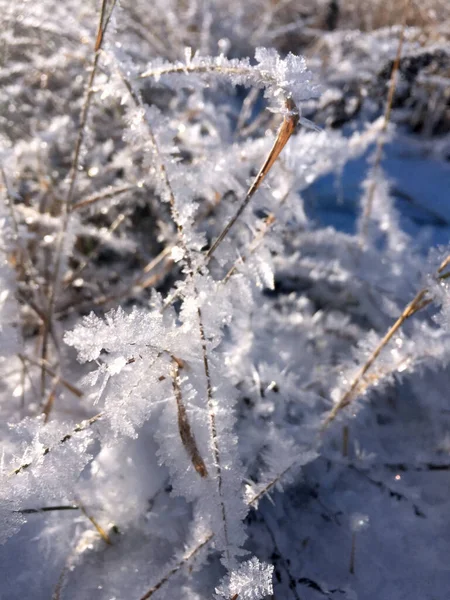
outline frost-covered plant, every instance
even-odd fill
[[[297,598],[305,586],[325,595],[371,591],[368,544],[384,529],[403,532],[390,544],[402,557],[412,531],[433,539],[439,520],[420,532],[408,509],[421,518],[428,506],[397,472],[444,465],[448,444],[438,411],[444,411],[448,356],[447,249],[427,261],[405,230],[384,170],[370,171],[359,198],[361,215],[355,234],[313,222],[306,197],[312,184],[328,174],[340,174],[366,152],[386,129],[369,97],[357,126],[345,133],[319,130],[307,119],[332,105],[334,89],[323,102],[305,59],[283,52],[290,34],[309,42],[317,26],[329,29],[334,3],[306,1],[299,16],[294,3],[245,3],[201,2],[113,2],[46,2],[5,6],[7,28],[2,36],[1,96],[8,108],[2,124],[2,202],[0,210],[0,340],[2,457],[0,479],[1,558],[14,575],[17,552],[27,566],[0,593],[62,598],[198,598],[257,599],[274,592]],[[397,30],[372,33],[334,31],[323,37],[332,50],[326,72],[345,79],[359,57],[364,57],[359,78],[367,81],[395,54]],[[409,507],[401,513],[370,492],[373,486]],[[405,49],[410,55],[417,51],[417,30],[407,29]],[[388,575],[380,566],[380,580],[392,596]],[[423,384],[432,369],[438,372],[434,385]],[[429,315],[432,302],[443,307],[438,315]]]

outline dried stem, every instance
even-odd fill
[[[349,567],[349,571],[352,576],[355,572],[355,564],[356,544],[356,532],[354,531],[352,532],[351,545],[350,560]]]
[[[80,398],[83,396],[83,392],[78,388],[57,374],[50,366],[47,362],[41,359],[37,360],[33,359],[26,355],[19,353],[18,355],[21,361],[28,362],[40,368],[45,370],[49,375],[53,377],[57,377],[60,384],[67,388],[71,393]]]
[[[192,432],[186,409],[182,396],[179,373],[180,367],[178,362],[174,359],[172,371],[172,385],[177,405],[178,425],[179,432],[182,443],[197,473],[203,478],[208,476],[207,468],[201,456],[194,436]]]
[[[140,598],[140,600],[146,600],[152,596],[157,591],[174,575],[182,568],[202,549],[214,539],[214,533],[211,532],[196,546],[188,551],[180,561],[173,567],[168,570],[157,583]],[[247,502],[248,506],[251,506],[258,502],[260,498],[271,490],[299,461],[294,461],[286,469],[270,482],[257,494]]]
[[[102,539],[109,545],[113,545],[111,539],[105,530],[101,526],[98,522],[92,515],[88,513],[81,501],[77,500],[77,503],[80,510],[84,515],[92,524],[99,534]]]
[[[23,514],[33,514],[50,512],[57,511],[66,511],[79,510],[79,506],[75,505],[56,505],[58,506],[53,506],[36,508],[22,509],[14,511],[12,512]]]
[[[87,429],[99,420],[104,416],[104,412],[102,412],[82,422],[74,427],[71,432],[66,434],[59,440],[59,444],[63,444],[73,438],[74,435],[83,431]],[[33,463],[29,462],[30,463],[24,463],[9,473],[9,475],[17,475],[29,468]],[[45,456],[49,454],[57,445],[50,447],[46,447],[41,451],[41,456]]]
[[[139,78],[152,78],[157,80],[162,76],[174,74],[205,74],[216,73],[228,76],[229,75],[238,75],[252,77],[254,76],[254,69],[250,68],[246,68],[241,66],[237,67],[233,67],[221,65],[188,65],[188,64],[180,66],[170,64],[165,66],[149,70],[141,74]],[[264,74],[266,78],[267,85],[272,85],[276,84],[276,80],[268,74]]]
[[[182,568],[197,554],[213,539],[214,535],[213,533],[209,533],[202,542],[185,554],[183,558],[162,577],[157,584],[156,584],[145,593],[139,600],[147,600],[157,591],[174,575]]]
[[[433,301],[427,297],[428,293],[428,288],[424,288],[419,291],[411,302],[406,307],[378,344],[366,362],[357,373],[352,382],[350,387],[340,400],[334,407],[325,420],[322,427],[324,431],[335,418],[339,412],[351,403],[355,396],[361,381],[377,359],[384,348],[402,326],[406,320],[430,304]],[[450,255],[444,259],[437,272],[437,279],[444,279],[448,277],[450,273],[442,273],[450,262]]]
[[[286,114],[280,127],[273,145],[269,153],[241,203],[234,214],[230,219],[211,247],[207,252],[205,256],[205,264],[207,264],[219,246],[224,240],[247,206],[255,193],[259,188],[262,182],[276,161],[297,126],[299,119],[298,110],[291,99],[286,99],[286,108],[290,111]],[[177,290],[165,300],[164,308],[169,307],[179,295],[181,291]]]
[[[72,212],[84,208],[93,204],[100,201],[113,198],[124,193],[135,190],[140,186],[134,185],[123,185],[125,186],[111,187],[107,188],[107,189],[92,195],[71,205],[69,210]]]
[[[397,50],[395,59],[393,63],[387,100],[385,110],[383,124],[377,140],[374,163],[372,169],[372,179],[368,191],[367,200],[363,211],[361,234],[363,240],[367,238],[369,223],[373,206],[374,196],[377,184],[376,175],[379,169],[382,157],[385,140],[385,136],[391,115],[392,107],[396,86],[397,73],[399,69],[404,39],[406,23],[410,2],[410,0],[405,0],[403,12],[403,17]]]
[[[81,273],[92,260],[98,256],[101,250],[102,246],[100,241],[97,246],[93,248],[90,252],[88,252],[83,261],[64,281],[64,289],[67,289],[71,284]],[[108,234],[112,233],[123,223],[127,216],[124,211],[117,216],[107,230]]]
[[[56,398],[56,393],[59,382],[59,377],[55,376],[52,382],[49,394],[42,410],[42,414],[44,415],[44,425],[49,421],[50,415],[52,409]]]
[[[87,91],[80,118],[80,123],[69,175],[69,188],[61,207],[61,226],[55,251],[55,258],[52,277],[48,291],[48,304],[42,337],[41,358],[46,361],[48,350],[48,342],[59,281],[59,273],[62,259],[64,240],[68,228],[70,213],[70,207],[73,197],[79,166],[81,149],[83,144],[91,101],[94,92],[93,85],[97,71],[104,36],[114,9],[117,0],[112,0],[111,7],[108,14],[107,10],[108,0],[102,0],[94,50],[94,56],[87,87]],[[45,386],[45,371],[42,369],[41,384],[41,395],[44,396]]]
[[[205,255],[205,261],[208,262],[230,231],[245,209],[267,175],[294,131],[299,121],[299,112],[292,98],[286,98],[285,103],[287,111],[278,132],[277,136],[270,152],[238,208]],[[162,75],[177,74],[198,74],[217,73],[227,75],[239,74],[244,75],[252,75],[254,70],[243,67],[229,67],[221,65],[187,65],[179,66],[169,65],[144,72],[140,77],[144,78],[151,77],[158,80]],[[268,86],[276,84],[275,78],[263,73],[264,84]],[[178,291],[166,300],[166,306],[170,305],[178,295]]]
[[[298,110],[294,103],[291,99],[287,99],[286,104],[287,112],[279,129],[277,136],[271,149],[266,159],[251,185],[246,195],[234,214],[219,235],[206,254],[206,261],[209,261],[218,247],[228,234],[245,209],[272,167],[294,131],[298,123],[299,119]]]
[[[268,532],[272,542],[274,551],[276,552],[280,560],[287,575],[289,582],[289,586],[296,600],[301,600],[297,592],[297,583],[291,572],[289,565],[289,561],[285,559],[281,550],[277,543],[275,535],[272,529],[269,525],[267,518],[261,513],[262,520]],[[238,597],[237,593],[234,597]]]
[[[217,479],[217,485],[224,533],[226,558],[230,563],[229,546],[228,520],[223,493],[223,480],[216,421],[216,411],[214,403],[207,345],[201,309],[198,305],[197,310],[199,334],[206,384],[206,401],[209,418],[210,431],[213,455]],[[194,282],[194,262],[185,238],[184,230],[176,204],[175,196],[165,164],[157,140],[149,123],[147,123],[149,139],[158,159],[158,167],[167,192],[173,221],[177,230],[179,242],[184,254],[189,278],[192,282],[194,294],[198,298],[199,294]],[[138,94],[133,88],[130,82],[119,67],[119,73],[133,100],[138,107],[142,106],[142,102]],[[169,305],[166,301],[163,310]]]

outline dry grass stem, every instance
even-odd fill
[[[393,65],[391,74],[388,94],[382,127],[378,136],[377,141],[374,163],[372,167],[372,177],[362,218],[362,230],[361,228],[362,241],[367,238],[369,223],[373,205],[375,191],[377,184],[376,175],[379,169],[382,157],[385,140],[385,136],[391,115],[392,107],[396,86],[397,73],[399,69],[403,45],[407,17],[411,0],[405,0],[402,16],[402,20],[401,27],[396,55]]]
[[[15,512],[22,514],[33,514],[50,512],[57,511],[68,511],[79,510],[79,506],[75,505],[57,505],[55,506],[44,507],[36,508],[22,509]]]
[[[42,335],[41,358],[46,361],[48,350],[48,338],[53,316],[59,280],[59,274],[62,258],[65,235],[68,227],[70,214],[70,207],[73,197],[79,165],[81,149],[83,144],[91,101],[94,91],[93,86],[98,67],[101,48],[106,30],[116,4],[116,0],[112,0],[109,14],[107,10],[108,0],[102,0],[94,50],[94,56],[88,82],[85,100],[83,104],[75,147],[68,179],[69,183],[68,191],[62,203],[61,210],[61,227],[58,237],[55,252],[55,258],[53,268],[52,280],[49,284],[48,293],[48,305]],[[45,371],[42,369],[41,384],[41,394],[43,398],[45,391]]]
[[[201,308],[197,306],[198,325],[205,379],[206,387],[206,401],[209,418],[211,440],[214,462],[217,478],[217,488],[221,509],[225,543],[225,553],[227,562],[230,562],[229,548],[228,518],[224,500],[222,471],[216,421],[216,411],[214,403],[207,345]],[[186,243],[184,230],[177,207],[175,196],[159,145],[150,125],[147,121],[147,130],[150,142],[154,149],[158,162],[161,178],[166,188],[173,221],[178,233],[178,241],[183,251],[188,273],[188,277],[193,283],[193,293],[197,299],[199,295],[194,282],[194,272],[193,259],[189,248]],[[137,107],[142,106],[142,101],[123,72],[119,69],[121,77]],[[166,301],[162,310],[169,306]]]
[[[406,307],[402,313],[380,341],[366,362],[357,373],[347,391],[331,411],[321,427],[324,431],[334,419],[340,411],[350,404],[356,395],[361,382],[379,356],[381,352],[401,327],[406,320],[430,304],[433,301],[427,297],[428,293],[428,288],[424,288],[419,291],[411,302]],[[450,276],[450,273],[444,273],[445,268],[450,264],[450,255],[444,259],[437,272],[437,279],[444,279]]]
[[[158,583],[151,587],[139,600],[147,600],[156,592],[174,575],[185,565],[208,544],[213,539],[214,535],[212,532],[205,537],[203,541],[188,552],[184,556],[184,557],[161,578]]]
[[[111,187],[107,188],[107,189],[92,195],[71,205],[70,210],[72,212],[86,207],[103,200],[110,199],[127,192],[136,190],[140,186],[134,185],[123,185],[125,186]]]
[[[92,524],[101,537],[108,545],[112,545],[112,541],[107,533],[101,526],[95,518],[90,514],[87,511],[83,504],[77,499],[77,504],[80,510],[84,515]]]
[[[102,412],[80,423],[73,428],[70,432],[66,434],[59,440],[59,444],[63,444],[71,439],[75,435],[87,429],[99,420],[104,416],[103,412]],[[23,463],[18,467],[9,473],[10,476],[19,474],[31,466],[32,466],[33,462],[32,461],[28,463]],[[45,456],[50,453],[53,449],[53,447],[44,447],[41,453],[41,456]]]
[[[355,572],[355,564],[356,544],[356,532],[352,532],[351,547],[350,558],[349,571],[352,576]]]
[[[35,366],[45,370],[49,375],[53,377],[57,377],[60,384],[67,388],[71,393],[80,398],[83,396],[83,392],[78,388],[57,374],[50,366],[47,362],[42,360],[43,359],[36,360],[24,354],[18,354],[21,361],[27,362]]]
[[[157,591],[174,575],[182,568],[197,554],[208,544],[214,539],[214,533],[211,532],[205,537],[203,541],[188,552],[185,555],[177,564],[164,574],[157,584],[152,587],[145,595],[140,598],[140,600],[146,600],[152,596]],[[298,461],[295,461],[278,475],[259,492],[247,502],[248,506],[252,506],[255,504],[266,494],[296,465]]]
[[[208,262],[216,250],[228,234],[247,206],[274,164],[293,133],[299,121],[299,116],[297,108],[291,99],[287,99],[286,104],[287,112],[280,127],[273,145],[267,157],[258,173],[252,183],[245,197],[234,214],[206,254],[206,259]]]
[[[179,373],[180,367],[178,362],[174,359],[172,371],[172,385],[177,405],[178,428],[182,443],[197,473],[203,478],[208,476],[208,471],[199,451],[195,438],[192,431],[182,396],[181,385]]]

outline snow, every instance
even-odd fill
[[[291,600],[445,598],[450,585],[449,462],[450,317],[449,278],[450,197],[449,132],[445,93],[448,33],[436,24],[450,17],[438,0],[426,0],[434,28],[407,27],[391,122],[385,133],[383,114],[390,67],[397,51],[400,26],[370,29],[373,6],[305,0],[299,14],[298,3],[243,2],[108,1],[99,15],[99,3],[45,0],[13,4],[0,0],[6,21],[1,36],[0,98],[5,110],[0,121],[0,543],[0,599],[108,600],[185,599],[261,600],[269,596]],[[341,11],[336,31],[328,31],[331,9]],[[374,158],[383,139],[381,164]]]

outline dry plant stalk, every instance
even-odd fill
[[[276,218],[274,214],[270,213],[266,218],[264,222],[264,227],[255,235],[253,240],[249,247],[248,255],[251,255],[258,247],[260,243],[275,222]],[[248,259],[244,256],[241,256],[236,262],[229,270],[223,279],[223,283],[226,283],[236,271],[239,263],[243,264]]]
[[[66,511],[79,510],[79,507],[76,505],[59,505],[55,506],[35,508],[23,509],[12,512],[23,514],[30,514],[43,513],[57,511]]]
[[[111,539],[105,530],[101,526],[98,522],[92,515],[88,513],[86,509],[79,499],[77,500],[77,504],[80,510],[83,514],[92,524],[101,537],[108,545],[112,545]]]
[[[179,361],[174,360],[172,371],[172,385],[177,405],[178,427],[181,440],[184,447],[197,473],[203,478],[208,477],[208,471],[199,451],[195,438],[192,432],[185,405],[183,401],[179,373],[180,368]]]
[[[274,164],[293,133],[299,121],[299,115],[298,110],[292,99],[289,98],[285,101],[287,112],[280,127],[273,145],[267,157],[258,173],[252,183],[245,197],[234,214],[206,254],[206,261],[209,261],[219,245],[220,245],[245,209]]]
[[[83,431],[92,425],[99,420],[105,415],[101,412],[75,426],[70,432],[66,434],[59,440],[59,444],[62,444],[70,440],[74,435]],[[18,467],[10,472],[9,475],[18,475],[32,465],[32,461],[28,463],[23,463]],[[41,455],[45,456],[52,451],[52,447],[46,446],[48,447],[43,448]]]
[[[173,576],[207,545],[214,539],[214,533],[210,532],[196,547],[190,549],[178,563],[164,574],[159,581],[142,596],[139,600],[147,600],[166,583]],[[259,492],[247,502],[248,506],[251,506],[258,502],[262,496],[268,493],[293,467],[295,467],[298,461],[294,460],[292,463],[271,481]]]
[[[83,396],[83,392],[78,388],[74,385],[59,376],[55,372],[46,361],[41,360],[35,360],[28,356],[21,353],[18,354],[19,359],[23,362],[28,362],[33,365],[45,370],[50,376],[54,377],[58,377],[59,383],[68,389],[71,393],[80,398]]]
[[[335,418],[339,412],[351,403],[357,393],[359,385],[382,351],[406,320],[430,304],[432,300],[427,298],[428,288],[422,288],[413,299],[406,307],[378,344],[366,362],[357,373],[352,382],[351,386],[331,411],[321,427],[323,432]],[[437,279],[442,280],[450,277],[450,272],[444,273],[445,268],[450,264],[450,254],[444,260],[439,267],[437,273]]]
[[[51,388],[46,401],[42,409],[42,413],[44,416],[44,425],[49,421],[50,413],[53,407],[56,397],[57,388],[59,383],[59,376],[55,376],[52,382]]]
[[[227,561],[230,562],[229,547],[228,521],[224,502],[222,469],[216,422],[216,409],[214,403],[207,344],[201,307],[197,306],[198,325],[206,387],[206,405],[209,417],[211,443],[217,480],[217,488],[221,510],[226,550]],[[176,204],[175,196],[164,160],[150,123],[147,123],[147,132],[159,163],[158,167],[169,197],[172,219],[177,230],[179,243],[183,251],[188,271],[188,276],[193,283],[193,291],[196,297],[200,296],[193,280],[195,275],[192,256],[185,240],[184,230]],[[119,66],[119,73],[137,108],[143,105],[139,96],[134,90],[128,79]],[[167,300],[162,309],[164,311],[169,305]]]
[[[349,570],[350,574],[355,574],[355,566],[356,544],[356,532],[354,531],[352,532],[351,547],[350,557]]]
[[[362,241],[367,238],[369,223],[373,205],[374,196],[377,184],[375,176],[379,169],[382,157],[385,140],[385,136],[391,115],[392,107],[396,86],[396,78],[400,63],[404,39],[405,28],[410,4],[410,0],[405,0],[403,11],[403,17],[396,55],[392,69],[388,94],[383,121],[383,125],[378,136],[374,163],[372,169],[372,180],[368,191],[368,195],[362,218]]]
[[[213,533],[211,533],[206,536],[202,542],[185,554],[183,558],[162,577],[159,582],[147,591],[139,600],[147,600],[157,591],[174,575],[197,554],[203,548],[213,539]]]
[[[245,209],[267,175],[275,163],[286,144],[294,132],[299,120],[299,112],[292,99],[289,98],[285,101],[287,112],[280,127],[273,145],[261,168],[253,181],[244,198],[234,214],[231,218],[205,255],[205,264],[207,264],[220,244],[222,243]],[[171,305],[181,292],[177,290],[165,300],[164,309]]]
[[[75,203],[70,206],[69,209],[72,212],[84,208],[102,200],[110,199],[122,194],[130,191],[134,191],[138,185],[126,185],[114,187],[111,186],[106,189],[97,193],[91,195],[86,198]]]
[[[87,91],[80,118],[80,123],[69,175],[69,186],[67,194],[62,203],[61,210],[61,229],[59,233],[55,253],[55,258],[53,267],[52,280],[49,285],[47,297],[48,305],[45,319],[43,325],[41,356],[43,360],[47,359],[49,334],[51,330],[57,290],[59,283],[59,273],[62,257],[64,241],[69,222],[71,201],[72,202],[79,165],[81,149],[84,140],[89,111],[94,90],[93,86],[98,68],[100,53],[105,33],[115,7],[116,0],[112,0],[109,12],[107,10],[108,0],[102,0],[94,48],[94,56],[87,87]],[[41,376],[41,395],[44,397],[46,381],[46,372],[42,369]]]

